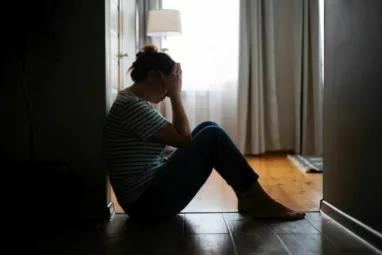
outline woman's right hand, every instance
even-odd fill
[[[159,72],[161,76],[166,88],[168,92],[168,96],[171,97],[175,95],[179,95],[181,93],[182,85],[182,72],[181,67],[179,63],[176,63],[173,68],[172,72],[167,76],[162,72],[161,71]]]

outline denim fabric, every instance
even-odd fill
[[[237,192],[243,192],[256,181],[259,177],[249,165],[244,157],[223,129],[217,124],[213,122],[203,122],[194,129],[192,133],[193,140],[191,144],[180,148],[171,153],[166,161],[157,167],[157,171],[151,184],[137,201],[133,204],[125,208],[121,205],[124,209],[131,217],[141,218],[169,218],[174,216],[183,210],[191,201],[209,177],[214,168],[232,188]]]

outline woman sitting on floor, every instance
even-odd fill
[[[118,201],[127,214],[133,218],[155,219],[173,217],[185,208],[204,184],[214,168],[234,190],[238,198],[238,212],[250,214],[257,218],[269,218],[285,220],[295,220],[303,218],[306,214],[294,211],[277,202],[266,193],[258,182],[259,177],[249,165],[246,160],[223,129],[213,122],[203,122],[191,132],[189,123],[181,100],[182,72],[180,64],[173,61],[167,54],[158,52],[154,46],[149,45],[145,47],[137,54],[137,58],[130,69],[131,77],[134,82],[131,86],[119,92],[110,110],[105,130],[107,149],[107,161],[110,180]],[[171,99],[173,118],[173,122],[169,122],[154,109],[150,103],[157,104],[167,96]],[[163,156],[167,145],[177,148],[167,159]]]

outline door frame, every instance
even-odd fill
[[[126,67],[123,62],[123,58],[128,57],[134,56],[137,48],[139,44],[139,13],[138,0],[134,0],[135,8],[134,7],[135,17],[133,17],[135,35],[135,39],[134,41],[135,45],[134,53],[128,52],[123,46],[123,39],[127,37],[124,36],[124,15],[121,14],[127,7],[126,1],[130,0],[105,0],[105,33],[106,63],[106,110],[108,114],[113,101],[114,96],[112,90],[113,90],[111,82],[111,68],[110,61],[111,57],[110,42],[110,34],[109,30],[111,22],[111,16],[110,14],[111,10],[110,6],[111,2],[118,2],[118,82],[117,91],[123,89],[124,85],[124,81],[123,77]],[[115,205],[112,199],[112,188],[108,174],[106,173],[106,202],[107,212],[110,219],[116,214]]]

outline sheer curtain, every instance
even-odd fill
[[[181,10],[183,31],[182,36],[165,38],[162,42],[162,47],[168,48],[168,52],[175,61],[180,62],[183,70],[183,96],[185,108],[192,128],[201,122],[207,120],[213,121],[221,125],[236,143],[238,137],[237,130],[237,100],[238,78],[239,28],[239,0],[162,0],[162,8]],[[167,98],[164,105],[164,115],[171,120],[171,104]]]
[[[294,151],[294,153],[309,155],[321,155],[322,147],[322,80],[319,27],[319,2],[315,0],[290,0],[286,1],[270,0],[240,0],[241,4],[240,46],[239,113],[239,124],[240,136],[239,147],[242,152],[248,155],[257,155],[273,151]]]

